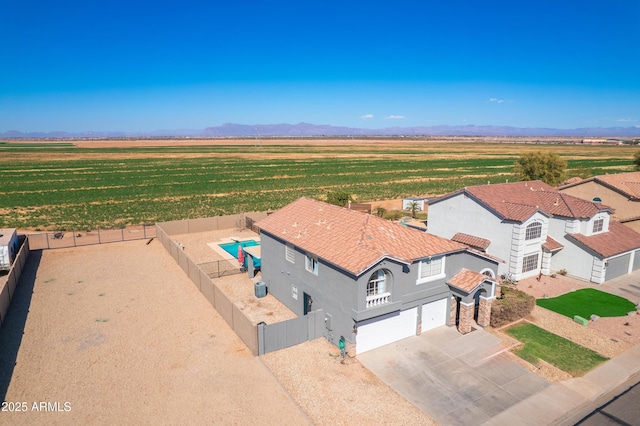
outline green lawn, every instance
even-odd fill
[[[570,341],[529,323],[524,323],[508,328],[506,332],[523,343],[523,347],[513,352],[523,359],[535,365],[541,359],[576,377],[583,375],[608,359],[591,350]]]
[[[581,289],[555,298],[545,299],[539,299],[536,301],[537,305],[553,311],[571,318],[577,315],[587,319],[593,314],[603,317],[625,316],[630,312],[636,310],[635,305],[627,299],[594,289]]]

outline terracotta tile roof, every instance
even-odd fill
[[[491,241],[486,239],[467,234],[463,233],[456,233],[451,239],[456,242],[478,249],[485,251],[489,245],[490,245]]]
[[[575,176],[577,177],[572,177],[564,181],[560,186],[561,187],[567,186],[582,182],[583,180],[582,178]]]
[[[537,211],[549,215],[573,218],[591,218],[598,212],[611,209],[601,204],[583,200],[560,192],[541,181],[529,181],[512,183],[485,185],[468,187],[463,190],[506,220],[521,222],[527,220]]]
[[[632,172],[628,173],[624,173],[601,175],[578,181],[579,182],[566,182],[568,183],[559,187],[562,189],[578,185],[592,181],[599,183],[604,186],[606,186],[624,195],[629,198],[636,199],[640,199],[640,172]]]
[[[609,226],[609,231],[590,236],[585,236],[582,234],[566,234],[566,238],[576,241],[594,252],[603,258],[607,258],[613,256],[632,250],[640,248],[640,234],[630,228],[615,221],[610,221]]]
[[[345,270],[357,275],[384,257],[390,257],[408,263],[434,255],[464,250],[465,246],[455,242],[394,223],[375,216],[339,207],[307,198],[300,198],[256,223],[260,229],[340,267]]]
[[[491,278],[491,277],[463,268],[460,272],[453,277],[448,281],[448,284],[454,286],[463,290],[469,293],[471,292],[486,280],[494,281]]]
[[[542,244],[542,248],[546,249],[547,251],[552,252],[557,251],[565,247],[560,243],[552,238],[548,236],[547,235],[546,241]]]

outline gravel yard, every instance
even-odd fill
[[[27,410],[22,412],[1,412],[1,424],[186,424],[209,423],[236,424],[304,424],[309,420],[260,361],[249,350],[199,292],[158,241],[142,241],[32,252],[8,317],[0,332],[0,391],[8,402],[26,403]],[[33,410],[33,403],[58,402],[63,410],[68,402],[69,411],[42,412]]]
[[[316,340],[264,355],[260,359],[273,373],[284,387],[310,418],[313,423],[319,425],[365,425],[369,424],[392,425],[436,425],[435,421],[395,392],[355,359],[347,358],[344,364],[341,363],[339,350],[323,339]]]

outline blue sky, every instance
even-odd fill
[[[439,0],[405,1],[246,1],[220,2],[189,0],[177,2],[102,0],[82,1],[0,0],[0,131],[148,131],[162,129],[198,129],[230,122],[245,124],[308,123],[370,128],[464,124],[559,128],[640,126],[640,0],[590,1]]]

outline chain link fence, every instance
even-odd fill
[[[99,229],[91,231],[62,231],[28,234],[29,243],[32,250],[76,247],[90,245],[155,238],[156,234],[156,229],[155,224],[143,224],[124,228],[112,229]]]

